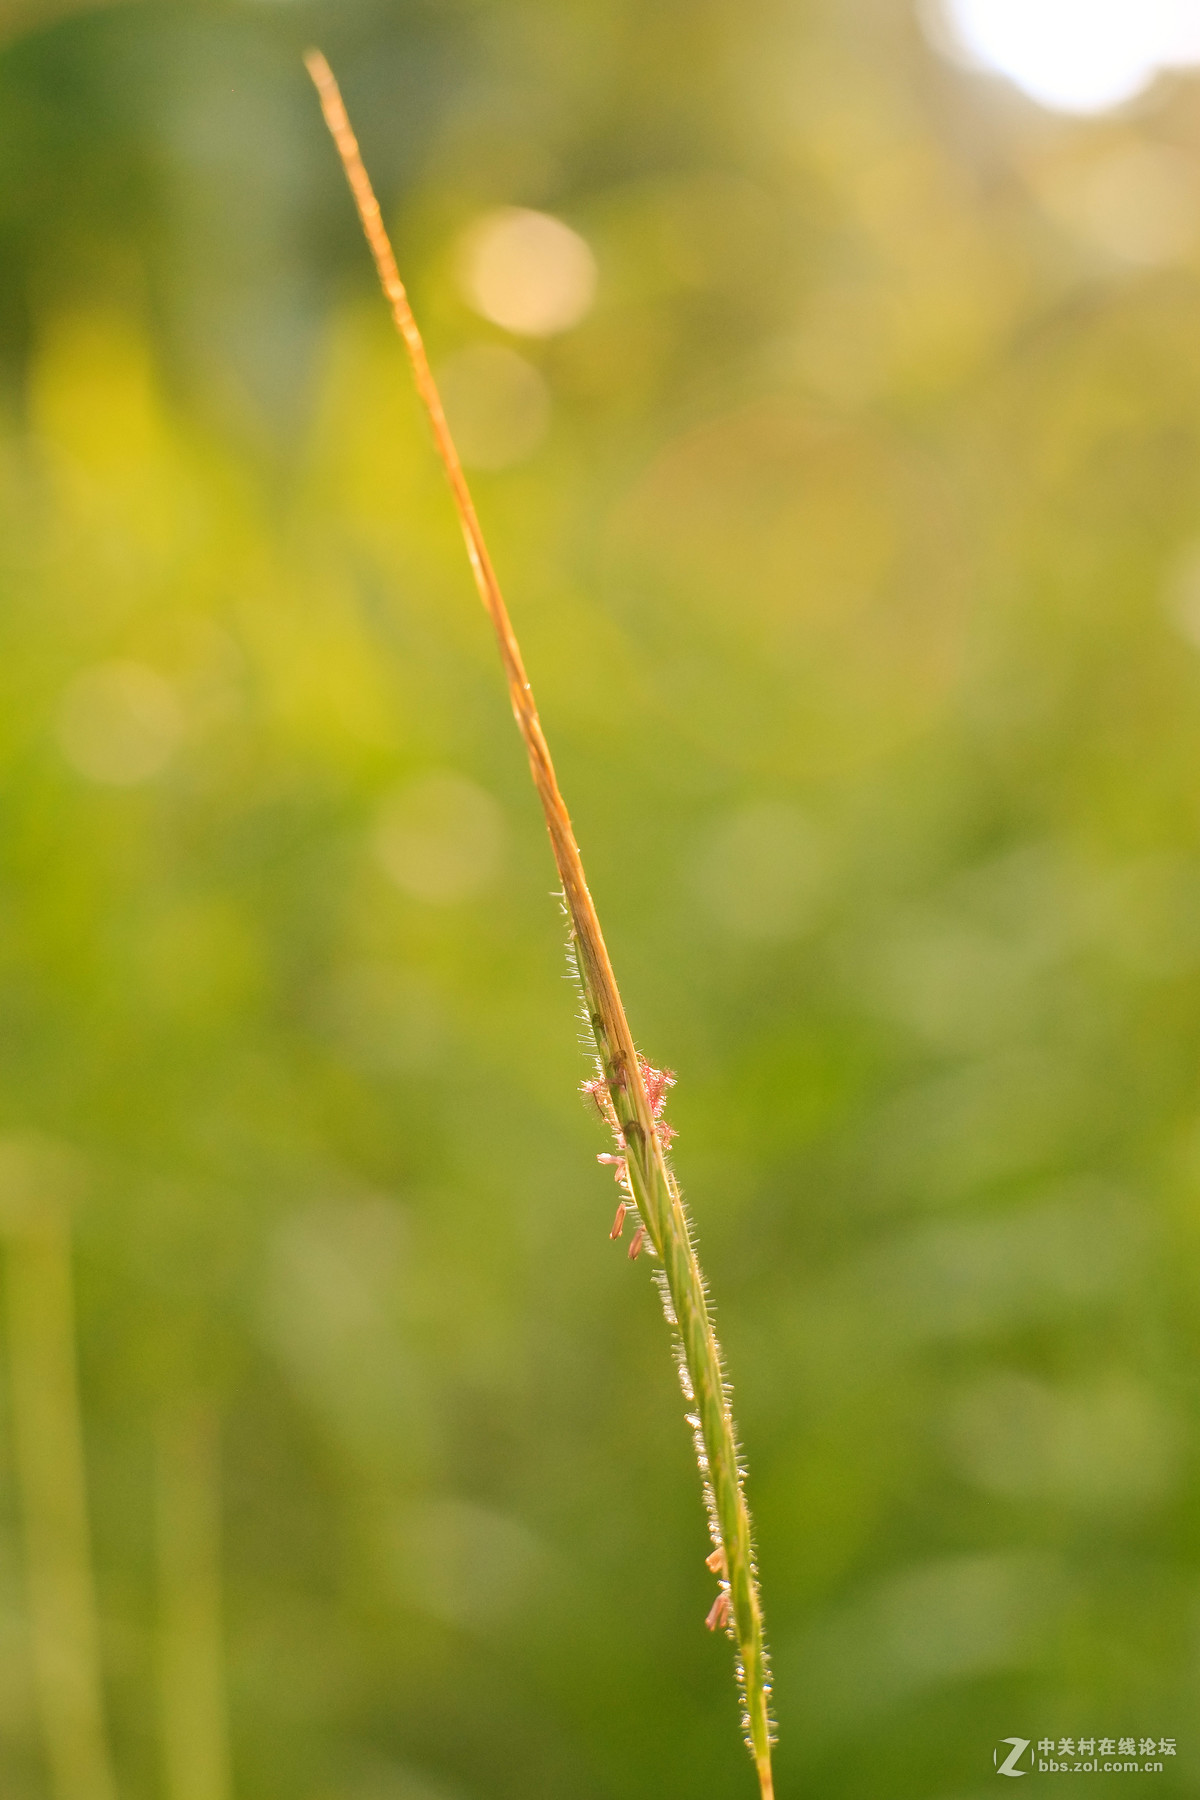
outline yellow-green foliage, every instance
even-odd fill
[[[60,1146],[83,1173],[71,1206],[76,1335],[106,1727],[121,1800],[165,1800],[188,1733],[208,1730],[210,1786],[224,1779],[214,1716],[163,1697],[186,1642],[218,1663],[236,1800],[495,1800],[745,1794],[726,1646],[698,1629],[713,1592],[677,1399],[661,1376],[661,1326],[609,1232],[615,1195],[578,1084],[543,831],[436,468],[298,62],[302,31],[339,66],[438,367],[480,343],[513,348],[546,382],[552,413],[541,447],[474,482],[640,1040],[677,1069],[675,1166],[700,1215],[748,1454],[776,1677],[779,1793],[919,1800],[982,1791],[1002,1735],[1177,1734],[1160,1791],[1186,1790],[1197,1561],[1192,1433],[1198,1267],[1200,266],[1185,241],[1157,264],[1123,259],[1096,239],[1095,172],[1139,147],[1197,158],[1187,79],[1130,116],[1055,122],[934,57],[905,5],[408,8],[359,0],[295,8],[90,7],[0,44],[0,1129]],[[470,310],[455,273],[459,233],[491,206],[541,206],[587,238],[601,273],[593,312],[556,338],[517,340]],[[4,1349],[0,1445],[0,1788],[8,1800],[50,1800],[32,1652],[10,1353]],[[220,1553],[179,1554],[179,1472],[190,1456],[220,1497]]]

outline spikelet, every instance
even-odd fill
[[[569,952],[580,983],[587,1027],[597,1055],[597,1073],[584,1087],[617,1141],[614,1166],[625,1197],[611,1235],[618,1236],[631,1210],[638,1220],[628,1255],[651,1248],[664,1311],[675,1336],[677,1365],[700,1469],[714,1550],[708,1565],[719,1578],[719,1592],[705,1622],[711,1630],[726,1629],[738,1648],[736,1664],[743,1704],[743,1729],[758,1772],[761,1800],[773,1800],[768,1671],[748,1509],[726,1380],[686,1210],[665,1156],[673,1132],[661,1117],[673,1074],[653,1067],[636,1051],[520,652],[424,349],[337,84],[323,56],[312,50],[305,59],[342,162],[393,318],[404,344],[452,491],[478,591],[494,627],[512,704],[548,827],[569,927]]]

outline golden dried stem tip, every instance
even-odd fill
[[[634,1048],[568,814],[558,784],[520,652],[427,357],[366,170],[335,79],[323,54],[313,49],[305,57],[328,126],[340,154],[382,287],[410,360],[418,391],[428,413],[437,449],[447,473],[479,594],[495,629],[514,713],[527,749],[534,781],[544,810],[568,909],[575,924],[589,982],[602,1006],[641,1102],[637,1110],[649,1131],[652,1119]]]
[[[712,1527],[722,1549],[722,1590],[710,1620],[728,1625],[737,1641],[747,1740],[756,1765],[762,1800],[772,1800],[768,1674],[749,1518],[725,1380],[686,1212],[663,1151],[667,1133],[658,1120],[665,1077],[658,1075],[655,1098],[647,1091],[646,1066],[637,1054],[525,669],[420,335],[338,87],[326,59],[314,49],[304,58],[342,161],[382,286],[406,350],[449,481],[479,594],[493,623],[513,707],[543,809],[562,886],[588,1015],[600,1062],[601,1079],[588,1085],[617,1134],[617,1146],[639,1222],[629,1254],[635,1258],[647,1239],[661,1261],[664,1307],[678,1336],[684,1392],[694,1409],[693,1426]]]

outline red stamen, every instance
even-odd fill
[[[647,1059],[639,1054],[639,1062],[653,1117],[659,1119],[665,1104],[666,1093],[675,1084],[676,1078],[671,1070],[654,1068]]]

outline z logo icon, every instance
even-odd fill
[[[1020,1777],[1028,1772],[1014,1766],[1032,1741],[1016,1737],[1010,1737],[1001,1741],[1001,1745],[994,1750],[993,1759],[998,1774],[1011,1777]],[[999,1760],[1000,1749],[1005,1745],[1010,1745],[1012,1748],[1002,1764]]]

